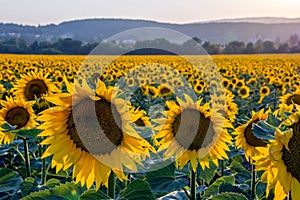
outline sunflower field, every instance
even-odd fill
[[[0,55],[0,97],[1,101],[0,118],[0,199],[83,199],[213,199],[217,200],[234,199],[240,200],[255,199],[300,199],[300,85],[300,55],[265,55],[172,56],[76,56]]]

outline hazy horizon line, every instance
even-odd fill
[[[193,24],[201,23],[220,22],[233,20],[237,20],[258,19],[262,18],[269,19],[274,19],[295,20],[300,20],[300,16],[298,17],[293,17],[273,16],[246,16],[242,16],[240,17],[232,17],[216,18],[200,20],[180,22],[168,21],[152,19],[144,18],[145,19],[140,18],[124,17],[95,17],[77,18],[67,19],[56,22],[52,22],[41,24],[37,23],[39,24],[31,23],[33,24],[27,23],[21,23],[14,21],[0,21],[0,23],[5,24],[13,24],[25,26],[36,26],[34,27],[42,26],[55,25],[59,25],[63,23],[75,21],[90,20],[104,19],[105,20],[130,20],[145,21],[149,21],[159,23],[174,24],[178,25]]]

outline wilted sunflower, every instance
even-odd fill
[[[271,141],[269,146],[268,151],[263,157],[257,157],[255,164],[257,166],[256,170],[263,170],[265,171],[262,176],[262,181],[267,182],[267,196],[270,190],[274,188],[275,195],[275,199],[284,199],[290,191],[292,199],[300,199],[300,173],[299,169],[300,163],[300,123],[299,119],[300,117],[300,113],[299,112],[292,114],[283,124],[288,128],[282,131],[278,127],[275,133],[275,140]]]
[[[218,160],[228,158],[225,151],[229,151],[227,144],[231,142],[231,137],[228,133],[226,128],[232,126],[219,112],[210,110],[209,102],[201,106],[202,99],[194,102],[188,95],[184,94],[186,102],[183,101],[177,98],[179,105],[172,101],[167,101],[166,104],[169,110],[165,112],[167,119],[163,118],[154,120],[156,123],[161,124],[154,128],[158,133],[153,137],[155,144],[159,146],[158,152],[166,149],[165,154],[164,152],[165,159],[169,159],[170,157],[175,156],[176,166],[182,168],[190,161],[193,169],[195,172],[198,161],[202,168],[209,167],[209,161],[211,160],[216,165],[218,165]]]
[[[45,95],[51,95],[56,92],[57,92],[57,88],[54,83],[52,83],[50,79],[47,78],[48,74],[44,75],[40,72],[38,73],[32,72],[25,75],[21,75],[21,79],[17,80],[16,84],[14,87],[15,95],[23,101],[35,101],[36,98],[40,98],[44,96]]]
[[[45,122],[39,128],[45,130],[38,136],[48,136],[42,143],[50,145],[45,152],[42,158],[53,155],[52,162],[52,167],[56,167],[57,172],[62,169],[66,170],[73,166],[73,178],[76,178],[76,182],[80,182],[90,188],[96,180],[96,189],[103,185],[107,186],[110,173],[114,172],[121,181],[127,179],[123,172],[123,166],[130,170],[137,170],[137,164],[141,164],[141,157],[149,156],[149,150],[154,150],[146,140],[142,139],[130,124],[138,119],[141,115],[135,115],[126,109],[128,104],[125,100],[115,97],[116,88],[111,87],[107,88],[103,82],[99,81],[97,85],[96,96],[84,80],[82,87],[77,83],[71,84],[66,81],[67,89],[69,93],[62,93],[45,99],[59,106],[45,110],[38,119]]]
[[[37,124],[35,120],[36,117],[32,108],[31,104],[28,102],[24,102],[19,100],[15,100],[11,97],[7,97],[7,101],[1,101],[1,103],[3,107],[0,111],[0,121],[1,125],[5,123],[7,123],[10,125],[15,127],[15,130],[24,129],[28,129],[33,128],[37,126]],[[0,134],[0,144],[5,143],[3,144],[8,144],[12,142],[15,138],[15,134],[11,132],[4,132]]]
[[[232,134],[236,136],[235,141],[236,139],[236,146],[237,148],[241,148],[244,150],[246,159],[251,162],[252,162],[252,157],[260,154],[260,151],[257,150],[257,147],[267,147],[267,142],[263,140],[256,137],[253,133],[253,124],[257,124],[260,120],[266,120],[268,116],[268,112],[264,112],[264,108],[258,112],[256,112],[252,111],[252,118],[248,120],[245,124],[238,126]]]

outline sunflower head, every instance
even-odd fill
[[[155,142],[159,147],[158,151],[162,151],[165,150],[165,160],[173,156],[174,156],[178,167],[182,168],[190,160],[194,171],[196,168],[198,161],[203,168],[208,167],[209,160],[212,160],[217,166],[218,159],[227,158],[225,151],[230,149],[228,149],[227,143],[231,143],[231,137],[227,132],[226,128],[230,126],[228,122],[222,117],[220,113],[211,109],[209,103],[202,104],[202,98],[195,103],[189,96],[185,94],[185,101],[178,98],[177,99],[178,104],[172,101],[167,101],[166,105],[169,110],[165,112],[167,119],[157,119],[155,120],[159,125],[154,129],[159,132],[153,137]]]
[[[24,102],[17,100],[13,99],[12,97],[8,97],[6,101],[0,101],[3,106],[3,107],[0,111],[0,123],[2,124],[7,123],[11,126],[15,127],[15,130],[24,129],[28,129],[36,127],[37,124],[35,120],[36,117],[32,108],[31,104],[28,102]],[[4,142],[5,143],[10,143],[14,138],[14,134],[9,132],[6,132],[1,139],[1,144],[3,140]]]
[[[21,75],[21,79],[20,79],[16,82],[16,86],[14,87],[15,95],[19,97],[21,100],[26,101],[35,101],[35,99],[40,98],[41,98],[46,95],[51,95],[56,92],[57,92],[57,88],[54,83],[52,83],[50,79],[47,79],[48,74],[44,75],[43,76],[42,72],[39,73],[32,72],[26,75]]]
[[[39,128],[44,130],[39,136],[48,136],[41,144],[50,144],[43,157],[53,155],[52,162],[52,167],[56,167],[57,172],[61,169],[66,170],[73,166],[73,177],[84,186],[85,183],[89,189],[96,180],[96,187],[99,188],[101,184],[107,186],[109,174],[114,172],[120,180],[126,180],[123,170],[137,170],[137,165],[140,164],[142,159],[150,155],[150,151],[154,150],[151,145],[138,134],[131,124],[136,121],[140,116],[131,111],[130,103],[116,96],[117,88],[111,87],[106,87],[104,82],[98,81],[97,87],[94,92],[84,80],[81,85],[75,81],[74,85],[66,81],[68,93],[63,93],[52,96],[46,97],[47,102],[48,101],[58,106],[43,111],[38,120],[45,122]]]
[[[283,199],[287,196],[290,191],[292,199],[300,199],[300,192],[299,194],[300,187],[300,175],[299,171],[300,159],[300,123],[299,119],[300,117],[300,113],[296,112],[288,119],[283,122],[280,127],[277,128],[275,134],[275,140],[271,141],[270,145],[268,145],[268,152],[263,156],[259,157],[255,163],[258,170],[264,170],[262,180],[267,183],[267,195],[271,189],[274,188],[275,196],[276,199]]]
[[[253,132],[253,125],[258,123],[261,120],[266,120],[268,115],[269,110],[265,112],[263,109],[258,112],[252,112],[252,117],[244,124],[237,127],[233,133],[233,135],[236,135],[236,145],[238,148],[242,148],[244,150],[246,159],[248,160],[253,157],[259,155],[260,153],[257,149],[257,147],[267,147],[267,141],[265,141],[261,139],[256,137]],[[249,160],[252,162],[252,159]]]
[[[249,97],[250,95],[250,88],[247,86],[244,86],[240,87],[240,88],[238,92],[239,96],[244,99]]]

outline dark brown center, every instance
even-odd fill
[[[63,78],[62,77],[58,77],[57,80],[58,82],[62,82],[63,80]]]
[[[139,127],[145,126],[145,125],[142,119],[140,117],[138,120],[134,122],[137,126],[141,126]]]
[[[298,105],[300,105],[300,95],[296,94],[291,95],[287,100],[286,103],[288,105],[292,105],[290,104],[294,103]]]
[[[243,83],[242,82],[238,82],[237,85],[239,87],[243,86]]]
[[[243,95],[243,96],[247,94],[247,90],[243,88],[240,90],[240,94]]]
[[[224,88],[225,87],[227,87],[229,83],[229,82],[225,80],[226,81],[223,81]]]
[[[184,109],[183,112],[176,117],[173,123],[173,134],[177,142],[182,146],[190,150],[197,150],[201,148],[201,147],[205,147],[209,145],[212,141],[215,133],[212,127],[211,125],[210,127],[211,122],[209,118],[205,118],[204,114],[195,109]]]
[[[32,101],[30,100],[35,100],[36,97],[39,98],[43,95],[46,94],[48,89],[44,81],[39,79],[35,79],[28,82],[25,88],[24,94],[27,100]]]
[[[287,172],[290,172],[293,177],[295,177],[300,183],[300,172],[299,168],[300,164],[300,123],[298,122],[292,126],[293,131],[293,135],[288,144],[289,150],[287,150],[283,145],[282,154],[282,159],[287,168]]]
[[[101,155],[110,153],[120,145],[123,139],[123,133],[121,129],[122,122],[121,117],[117,110],[115,106],[109,102],[103,99],[96,101],[89,99],[85,99],[75,106],[74,105],[68,121],[69,134],[77,147],[82,149],[95,155]]]
[[[258,147],[266,147],[267,145],[267,143],[263,140],[256,137],[253,133],[252,127],[254,123],[255,124],[259,122],[259,119],[254,120],[252,123],[251,123],[247,125],[244,131],[244,136],[246,140],[246,143],[251,146]]]
[[[171,91],[168,87],[164,87],[160,89],[160,94],[163,96],[167,95],[171,93]]]
[[[263,88],[262,91],[263,94],[267,94],[268,92],[269,91],[265,88]]]
[[[19,129],[26,126],[27,122],[29,121],[30,115],[26,109],[22,107],[15,107],[9,110],[8,111],[5,117],[5,119],[10,125],[15,126],[16,126],[16,129]]]

